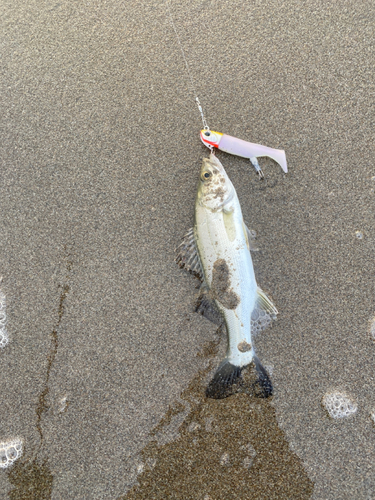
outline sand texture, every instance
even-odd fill
[[[247,225],[257,233],[254,267],[259,285],[273,300],[279,312],[275,325],[252,339],[258,356],[271,373],[275,393],[271,400],[259,400],[239,394],[223,400],[205,400],[204,390],[225,352],[225,331],[194,312],[198,280],[176,266],[174,249],[193,223],[195,194],[201,162],[208,152],[198,137],[201,123],[182,56],[163,1],[87,1],[3,0],[0,7],[1,63],[0,289],[5,296],[8,344],[0,350],[1,388],[0,441],[22,439],[22,455],[10,467],[0,469],[0,498],[69,500],[130,499],[261,499],[368,500],[375,498],[375,426],[369,415],[375,410],[374,374],[375,350],[370,323],[375,314],[374,273],[374,28],[375,10],[373,1],[265,1],[172,0],[171,9],[210,128],[287,152],[288,174],[271,160],[258,160],[267,179],[260,181],[248,159],[217,153],[236,189]],[[346,418],[332,419],[322,405],[323,396],[336,390],[346,395],[358,409]]]

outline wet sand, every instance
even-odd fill
[[[208,152],[199,139],[201,124],[177,42],[162,2],[22,2],[17,0],[1,4],[2,41],[1,98],[2,109],[1,152],[0,288],[5,295],[9,343],[0,353],[2,400],[0,415],[0,441],[22,438],[24,455],[6,470],[0,470],[0,490],[4,498],[101,499],[114,498],[174,498],[187,488],[198,498],[265,498],[267,491],[276,498],[367,499],[374,497],[375,428],[369,414],[375,409],[374,382],[375,343],[368,330],[375,314],[373,269],[375,176],[373,167],[374,9],[372,2],[242,2],[173,2],[171,8],[210,127],[253,142],[285,149],[289,168],[287,176],[270,160],[259,160],[267,181],[260,182],[248,161],[221,153],[219,157],[238,192],[246,224],[257,232],[258,251],[252,255],[258,283],[272,298],[280,313],[274,326],[253,339],[259,358],[272,372],[274,395],[271,401],[251,400],[240,394],[219,402],[202,398],[209,368],[219,363],[225,349],[225,338],[217,344],[218,354],[204,348],[218,343],[217,327],[194,312],[197,281],[174,264],[174,249],[193,222],[195,191],[201,160]],[[327,391],[344,391],[359,407],[349,419],[331,420],[320,402]]]
[[[138,484],[123,499],[142,499],[146,498],[159,499],[169,498],[184,499],[190,498],[209,499],[243,498],[256,499],[310,499],[313,489],[313,483],[308,477],[299,458],[291,451],[284,434],[279,428],[271,398],[254,398],[250,402],[248,394],[237,394],[224,400],[205,399],[205,389],[209,380],[207,376],[215,365],[212,361],[206,369],[199,372],[182,395],[177,405],[171,406],[164,419],[152,432],[156,439],[151,441],[142,451],[142,463],[138,466],[140,474],[137,479]],[[213,356],[217,350],[215,340],[204,348],[202,357]],[[164,439],[170,437],[171,430],[177,427],[179,433],[171,442],[163,443]],[[178,415],[187,412],[182,424],[174,421]]]

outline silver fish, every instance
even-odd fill
[[[224,320],[228,334],[228,346],[226,356],[216,372],[206,391],[207,396],[219,399],[230,395],[239,390],[252,391],[256,396],[267,397],[272,394],[272,384],[266,371],[255,354],[252,338],[252,333],[261,331],[269,325],[278,313],[272,302],[257,285],[250,252],[254,247],[254,235],[244,223],[240,204],[233,185],[219,160],[212,153],[209,158],[203,159],[195,206],[195,219],[194,226],[185,236],[181,244],[177,249],[177,263],[200,278],[202,282],[199,299],[196,311],[217,322]]]

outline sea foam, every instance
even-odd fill
[[[6,329],[6,300],[5,295],[0,289],[0,348],[3,348],[8,344],[9,340],[8,335]]]
[[[331,418],[335,419],[344,418],[356,413],[357,409],[357,405],[353,402],[351,400],[348,396],[341,392],[331,392],[333,393],[328,393],[324,396],[322,401],[323,405],[326,409]]]
[[[0,468],[6,468],[13,464],[22,454],[22,450],[23,444],[21,439],[15,439],[13,440],[9,440],[4,442],[0,442]]]

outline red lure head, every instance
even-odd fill
[[[212,146],[217,148],[219,147],[219,143],[223,135],[224,134],[218,133],[220,132],[211,131],[206,129],[202,129],[200,132],[200,137],[203,143],[208,147]]]

